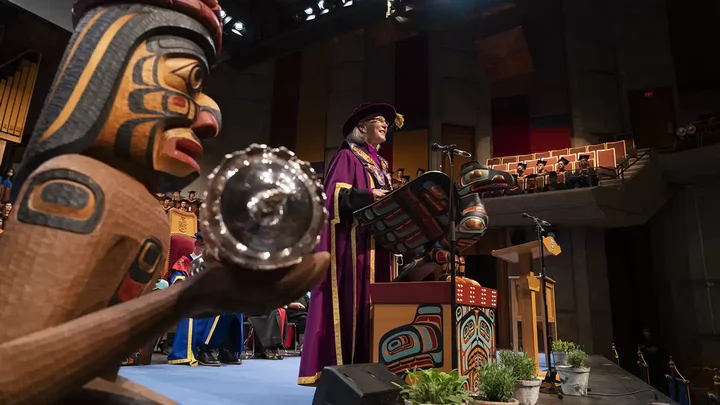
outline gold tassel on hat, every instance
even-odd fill
[[[396,113],[395,126],[399,129],[401,129],[404,125],[405,120],[403,115],[398,113]]]

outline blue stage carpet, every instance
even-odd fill
[[[280,361],[262,360],[245,360],[242,365],[234,366],[225,365],[221,367],[193,367],[177,365],[159,365],[124,367],[120,371],[120,375],[146,387],[183,405],[221,405],[225,404],[246,405],[289,405],[311,405],[314,393],[314,388],[298,386],[297,381],[300,357],[291,357]]]

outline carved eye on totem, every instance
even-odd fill
[[[173,76],[183,80],[185,89],[186,93],[192,97],[196,96],[202,92],[203,86],[206,79],[206,72],[198,62],[193,61],[192,63],[186,64],[172,71]]]
[[[203,84],[205,80],[205,73],[200,66],[196,65],[192,70],[189,75],[188,82],[188,88],[190,92],[195,94],[201,92]]]

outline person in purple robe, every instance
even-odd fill
[[[390,282],[393,255],[379,246],[365,229],[355,226],[353,212],[373,203],[392,191],[392,182],[387,161],[377,153],[392,126],[402,127],[403,117],[396,113],[394,106],[386,104],[361,104],[343,124],[344,142],[333,158],[324,181],[327,196],[326,207],[330,214],[328,223],[323,233],[317,250],[331,252],[331,269],[326,278],[311,291],[313,301],[309,310],[298,381],[299,385],[312,385],[317,382],[324,367],[336,365],[367,363],[371,360],[370,335],[371,331],[369,286],[372,282]]]

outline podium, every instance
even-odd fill
[[[553,337],[557,337],[555,306],[554,281],[548,278],[546,291],[548,302],[548,326],[545,322],[543,296],[541,279],[532,272],[533,260],[540,259],[543,248],[545,256],[558,256],[561,252],[561,248],[551,237],[543,238],[543,245],[536,241],[492,251],[493,256],[510,263],[518,264],[519,270],[519,276],[509,278],[511,297],[512,331],[514,350],[519,350],[518,340],[522,333],[523,351],[531,358],[536,359],[536,371],[540,374],[540,363],[538,355],[538,345],[539,339],[537,326],[539,321],[544,332],[550,328]],[[549,347],[544,347],[545,359],[549,359]],[[521,333],[518,329],[518,320],[521,326]]]
[[[458,277],[456,286],[457,310],[452,312],[451,282],[374,283],[370,285],[371,300],[373,304],[372,315],[372,350],[373,362],[382,364],[402,378],[407,370],[435,368],[447,372],[453,370],[453,359],[457,362],[457,369],[460,375],[468,376],[465,389],[472,393],[477,393],[479,388],[478,368],[492,357],[495,350],[495,309],[497,305],[498,291],[482,287],[472,281]],[[452,341],[452,328],[457,330],[457,342]]]

